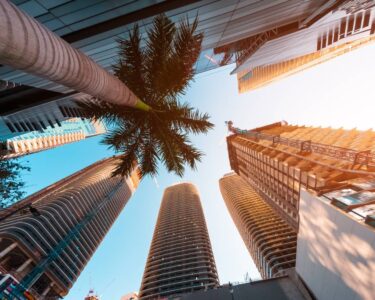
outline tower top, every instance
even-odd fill
[[[84,300],[100,300],[99,296],[95,293],[93,289],[90,289],[88,295],[86,296]]]

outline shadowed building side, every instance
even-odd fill
[[[189,183],[181,183],[169,187],[165,190],[146,265],[139,294],[140,299],[157,299],[177,294],[182,294],[209,288],[217,287],[219,283],[216,267],[213,255],[203,212],[198,192],[194,185]]]
[[[296,258],[296,247],[297,235],[295,230],[290,226],[280,217],[275,212],[255,191],[250,185],[239,176],[234,173],[229,173],[219,180],[220,190],[226,205],[235,224],[240,233],[242,238],[260,273],[263,279],[280,275],[281,271],[294,267]]]
[[[3,271],[10,274],[26,288],[30,289],[33,294],[50,299],[57,299],[67,294],[69,290],[94,253],[131,196],[137,184],[136,177],[125,180],[119,177],[111,177],[115,159],[111,158],[96,163],[30,196],[7,210],[0,215],[3,219],[0,225],[0,266]],[[20,207],[31,203],[40,215],[36,215],[25,210],[20,213],[15,213]]]

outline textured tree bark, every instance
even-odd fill
[[[7,0],[0,0],[0,63],[39,76],[81,92],[88,94],[114,104],[130,106],[145,109],[142,103],[124,83],[108,72],[84,54],[76,49],[31,17],[21,11],[14,5]]]

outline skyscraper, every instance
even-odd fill
[[[270,205],[265,202],[247,182],[235,173],[229,173],[219,180],[220,190],[229,212],[240,234],[262,277],[263,278],[270,278],[281,274],[282,271],[294,267],[296,259],[296,246],[297,236],[296,231],[279,216],[275,212]]]
[[[63,179],[32,195],[0,214],[1,221],[0,226],[0,267],[3,273],[9,273],[19,282],[21,287],[28,289],[34,294],[52,299],[56,299],[67,294],[69,290],[111,227],[131,196],[139,181],[136,170],[131,177],[125,180],[119,177],[110,177],[115,163],[115,158],[109,158],[93,164]]]
[[[139,295],[140,299],[156,299],[172,295],[192,292],[218,286],[218,277],[207,229],[198,191],[194,185],[190,183],[180,183],[167,188],[164,193],[143,277]]]
[[[259,66],[252,69],[248,69],[237,73],[238,87],[239,94],[257,89],[302,71],[315,66],[359,48],[365,46],[372,44],[375,40],[375,35],[370,36],[365,37],[355,40],[350,40],[346,43],[331,47],[323,48],[311,53],[293,58],[277,63]]]
[[[305,0],[275,1],[270,2],[258,1],[219,0],[203,2],[199,0],[161,0],[139,1],[117,0],[115,5],[111,2],[95,3],[88,1],[81,1],[77,2],[68,0],[51,1],[47,4],[39,0],[35,0],[31,6],[26,2],[13,1],[15,5],[66,41],[106,69],[110,69],[113,62],[118,59],[118,49],[117,41],[118,37],[127,38],[130,31],[136,22],[142,34],[150,28],[154,16],[164,13],[174,21],[187,17],[198,16],[199,20],[198,31],[204,33],[201,53],[196,66],[197,72],[203,72],[234,61],[226,58],[221,54],[215,54],[213,48],[236,42],[250,36],[255,38],[267,31],[276,30],[281,31],[279,27],[297,27],[300,21],[308,17],[325,5],[326,0]],[[12,101],[6,101],[5,106],[11,106],[16,99],[20,106],[28,105],[39,102],[41,98],[49,99],[71,91],[66,87],[56,84],[44,78],[40,78],[15,70],[4,65],[0,65],[0,75],[1,79],[24,85],[11,90],[6,94],[12,96]],[[0,106],[4,103],[4,94],[0,92]],[[253,45],[247,45],[251,51]]]
[[[319,193],[334,186],[343,185],[347,180],[362,176],[371,175],[371,171],[375,166],[375,160],[373,152],[375,148],[375,133],[371,130],[365,131],[310,127],[289,125],[284,121],[247,131],[234,128],[230,125],[230,129],[236,133],[227,137],[229,159],[231,167],[238,175],[251,185],[254,190],[288,223],[297,231],[299,221],[298,212],[301,187],[310,188]]]
[[[61,145],[77,141],[100,134],[104,133],[106,129],[103,123],[99,121],[94,121],[84,118],[84,112],[73,102],[86,99],[83,94],[76,93],[57,99],[54,101],[41,104],[22,109],[9,112],[5,110],[0,113],[0,154],[4,159],[12,158],[52,148]]]
[[[239,92],[244,92],[258,88],[277,80],[341,55],[359,47],[375,42],[375,1],[359,0],[346,0],[344,1],[333,1],[315,2],[311,12],[303,16],[297,21],[287,23],[279,22],[273,28],[247,36],[241,40],[214,48],[216,54],[224,53],[226,57],[236,57],[236,67],[231,74],[237,74]]]

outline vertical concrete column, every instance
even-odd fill
[[[31,258],[27,260],[15,271],[17,272],[21,272],[26,269],[27,266],[31,264],[32,260]]]
[[[18,243],[13,242],[15,243],[13,243],[6,248],[1,252],[0,253],[0,259],[2,258],[15,248],[16,248],[17,244]]]

